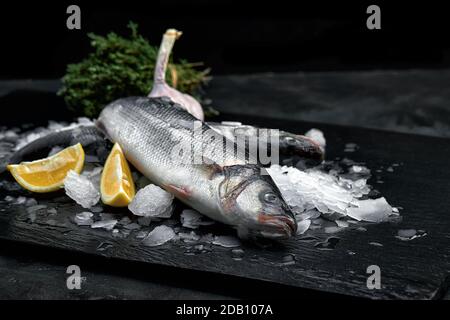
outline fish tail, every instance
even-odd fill
[[[25,161],[30,161],[42,158],[47,157],[51,149],[58,146],[64,148],[79,143],[85,148],[95,144],[97,147],[106,143],[103,135],[93,124],[88,126],[80,126],[69,129],[63,129],[59,131],[48,134],[31,142],[15,152],[8,160],[8,164],[16,164]]]

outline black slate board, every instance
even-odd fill
[[[264,248],[251,244],[244,244],[244,258],[239,261],[232,259],[231,249],[214,246],[208,253],[186,254],[190,250],[186,244],[168,243],[160,247],[145,247],[131,235],[125,239],[115,238],[107,231],[79,227],[70,222],[71,217],[83,209],[61,197],[56,199],[45,196],[39,199],[39,204],[58,205],[58,214],[52,217],[38,215],[34,223],[28,222],[28,213],[20,206],[7,206],[6,201],[0,201],[0,239],[16,241],[129,261],[136,261],[219,274],[266,281],[296,287],[307,288],[370,298],[414,298],[423,299],[440,298],[447,290],[446,279],[449,275],[450,219],[448,215],[450,205],[449,192],[450,171],[447,157],[450,153],[450,140],[370,130],[248,117],[234,117],[223,115],[220,120],[238,120],[245,123],[277,128],[301,133],[314,126],[323,130],[327,139],[327,158],[344,157],[363,162],[375,172],[374,177],[370,181],[392,205],[404,208],[401,212],[402,221],[397,223],[365,224],[366,232],[354,228],[337,233],[339,241],[333,250],[319,250],[315,245],[331,236],[320,232],[306,239],[293,239],[282,244]],[[382,288],[378,290],[369,290],[366,285],[368,275],[365,270],[372,264],[380,266]],[[428,236],[404,242],[395,238],[398,230],[407,228],[424,229]],[[350,142],[356,143],[360,147],[355,153],[344,153],[344,145]],[[394,163],[402,164],[393,171],[376,173],[376,169],[388,167]],[[285,264],[283,258],[290,254],[295,256],[295,264]],[[227,227],[219,228],[224,233],[232,232]],[[370,245],[370,241],[381,243],[382,247]],[[376,184],[375,180],[383,180],[384,184]]]

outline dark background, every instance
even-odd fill
[[[264,71],[308,71],[437,68],[450,67],[450,25],[445,5],[436,3],[393,1],[389,3],[377,1],[344,2],[330,1],[229,1],[222,0],[208,1],[129,1],[23,1],[3,2],[0,6],[0,29],[1,41],[0,78],[54,78],[63,76],[67,63],[80,61],[89,51],[89,42],[85,34],[91,31],[102,35],[112,30],[122,34],[128,32],[126,26],[129,20],[137,21],[141,31],[153,45],[158,45],[165,28],[174,27],[185,32],[174,48],[175,57],[182,57],[192,61],[204,61],[214,74],[249,73]],[[78,4],[81,8],[82,29],[78,31],[66,29],[66,7],[71,4]],[[367,30],[366,25],[366,7],[371,4],[378,4],[381,9],[382,30]]]
[[[87,32],[105,34],[111,31],[126,34],[129,20],[138,22],[141,32],[153,45],[159,45],[163,32],[171,26],[185,32],[174,48],[174,55],[193,61],[204,61],[215,77],[206,93],[220,113],[233,115],[233,120],[239,120],[242,113],[291,120],[313,121],[315,127],[323,129],[322,123],[364,127],[445,137],[450,136],[450,12],[444,4],[428,1],[359,1],[230,1],[220,0],[187,2],[179,0],[165,1],[134,0],[120,1],[15,1],[0,1],[0,81],[0,125],[47,124],[48,120],[68,120],[74,115],[67,113],[62,97],[54,95],[60,85],[60,81],[11,81],[11,79],[54,79],[63,76],[67,64],[81,60],[90,50]],[[251,284],[224,280],[225,284],[217,284],[215,278],[208,277],[210,282],[175,271],[155,272],[144,267],[139,277],[137,269],[90,259],[86,260],[88,277],[96,279],[80,298],[116,298],[163,297],[170,298],[265,297],[266,291],[272,296],[311,297],[309,291],[302,295],[283,289],[267,291]],[[59,288],[58,279],[65,277],[65,268],[75,256],[71,253],[62,254],[7,244],[0,251],[0,273],[8,275],[0,278],[8,288],[0,293],[5,297],[34,299],[51,298],[73,298],[53,288]],[[402,146],[404,156],[397,158],[395,162],[408,162],[414,182],[428,176],[422,168],[437,170],[436,159],[448,159],[445,148],[416,148],[407,145],[417,146],[417,135],[383,135],[378,133],[378,138],[368,138],[367,143],[361,143],[362,150],[372,152],[371,146],[391,148],[391,140]],[[420,213],[427,213],[427,207],[419,203],[435,197],[436,193],[422,187],[423,194],[411,192],[414,185],[402,181],[396,199],[414,202],[417,195],[419,205],[411,204],[412,208],[425,208]],[[66,26],[66,7],[77,3],[81,8],[82,31],[68,30]],[[381,30],[367,30],[366,25],[366,7],[374,3],[381,7]],[[425,150],[431,150],[429,159],[418,161],[417,167],[410,164],[422,158]],[[281,72],[273,76],[252,73],[268,71]],[[365,134],[355,133],[350,142],[357,137],[364,141]],[[343,129],[336,126],[334,137],[339,137]],[[280,73],[288,71],[307,71],[287,74]],[[425,271],[423,276],[435,275]],[[267,127],[274,123],[267,120]],[[438,180],[429,185],[437,186]]]

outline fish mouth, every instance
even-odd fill
[[[291,218],[286,216],[280,215],[275,215],[259,214],[258,221],[264,225],[264,228],[258,231],[261,236],[265,238],[280,239],[287,239],[295,235],[297,230],[297,225],[295,221]]]

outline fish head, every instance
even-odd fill
[[[227,212],[225,214],[233,215],[237,221],[238,231],[242,231],[251,236],[275,239],[286,239],[296,235],[297,225],[293,213],[282,197],[280,192],[270,176],[266,173],[264,169],[258,166],[242,165],[231,175],[224,178],[229,180],[226,184],[229,189],[223,198],[223,206]]]

